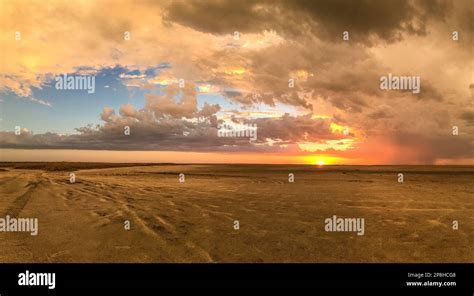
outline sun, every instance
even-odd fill
[[[302,159],[306,164],[312,165],[320,167],[334,165],[342,162],[342,158],[336,157],[336,156],[320,154],[316,154],[318,155],[311,155],[303,156]]]

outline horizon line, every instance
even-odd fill
[[[470,166],[474,167],[474,164],[326,164],[322,165],[314,164],[290,163],[246,163],[232,162],[226,163],[188,162],[184,163],[174,162],[105,162],[83,161],[0,161],[0,164],[12,164],[19,163],[23,164],[28,163],[53,164],[55,163],[86,164],[121,164],[128,165],[132,164],[139,165],[203,165],[276,165],[299,166],[314,166],[319,167],[342,166],[435,166],[439,167],[446,166]]]

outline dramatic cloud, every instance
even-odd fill
[[[289,38],[300,35],[307,31],[323,39],[340,40],[342,31],[350,31],[354,38],[360,42],[367,42],[372,36],[391,42],[402,39],[402,33],[422,35],[427,35],[427,22],[433,19],[443,19],[445,15],[452,8],[449,1],[414,1],[394,0],[386,2],[358,0],[354,1],[334,0],[303,0],[289,1],[249,0],[241,1],[237,4],[231,1],[214,0],[204,1],[187,1],[181,0],[171,2],[166,11],[166,20],[195,28],[200,31],[218,34],[228,34],[237,31],[245,33],[254,33],[266,30],[274,30]]]
[[[150,150],[184,151],[188,150],[205,151],[243,151],[285,151],[288,145],[300,142],[324,142],[328,140],[342,139],[344,135],[331,131],[330,121],[325,119],[314,119],[311,115],[295,116],[284,114],[280,117],[250,119],[245,114],[241,115],[237,112],[233,117],[234,123],[257,126],[257,137],[251,142],[249,136],[233,137],[218,137],[218,125],[225,123],[222,119],[218,119],[216,115],[222,107],[205,103],[201,109],[198,108],[194,86],[190,85],[182,89],[174,85],[169,87],[165,95],[161,96],[146,94],[146,103],[143,109],[136,110],[130,105],[121,105],[119,115],[111,107],[105,107],[100,116],[104,123],[95,127],[89,126],[78,128],[78,134],[70,135],[61,135],[54,133],[50,133],[35,135],[31,131],[23,130],[19,136],[12,132],[1,132],[0,147],[5,148],[38,148],[42,149],[53,148],[73,149]],[[270,142],[278,142],[277,145],[264,145]],[[127,127],[131,133],[124,133]],[[177,100],[181,95],[181,101]]]
[[[258,151],[304,155],[320,152],[347,159],[358,159],[362,163],[373,162],[408,163],[435,163],[439,160],[473,159],[474,123],[472,42],[474,33],[472,1],[402,1],[283,0],[201,1],[97,1],[49,1],[47,5],[40,1],[7,1],[1,3],[2,28],[0,32],[0,47],[5,58],[0,61],[0,117],[17,112],[27,112],[32,119],[21,125],[31,130],[42,124],[40,111],[60,114],[68,108],[67,96],[50,88],[56,75],[65,73],[96,75],[107,73],[109,80],[120,84],[125,90],[117,91],[115,86],[97,84],[98,94],[89,102],[95,114],[81,114],[81,118],[95,118],[101,122],[77,120],[75,134],[60,132],[61,122],[39,134],[24,130],[19,136],[12,132],[17,123],[13,119],[1,121],[0,148],[57,148],[80,149],[201,151]],[[236,123],[257,125],[258,139],[217,137],[217,128],[224,120]],[[408,90],[381,90],[380,78],[388,74],[417,78],[421,81],[419,94]],[[105,103],[102,98],[131,98],[119,104]],[[36,105],[38,112],[24,109],[20,102]],[[37,96],[38,92],[48,90],[51,96]],[[124,126],[130,127],[130,136],[124,136]],[[349,32],[349,40],[342,39],[345,31]],[[458,135],[451,134],[455,125],[459,131]]]

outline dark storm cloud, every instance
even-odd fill
[[[243,96],[243,93],[239,92],[241,91],[231,90],[225,90],[222,92],[222,96],[223,95],[228,98],[234,98]]]
[[[267,1],[258,1],[250,0],[230,1],[212,0],[210,1],[173,1],[166,11],[166,20],[180,23],[180,24],[191,27],[200,31],[218,34],[232,34],[236,31],[245,32],[255,32],[267,29],[271,29],[271,25],[267,21],[273,17],[271,12],[265,9],[259,9],[260,2],[269,2]]]
[[[370,1],[364,0],[356,1],[334,0],[320,1],[302,0],[300,1],[283,1],[284,5],[298,11],[305,11],[317,24],[318,30],[325,34],[327,38],[334,39],[334,36],[340,37],[342,31],[349,31],[354,38],[353,40],[363,40],[369,37],[370,34],[374,34],[384,40],[392,41],[401,39],[400,32],[406,32],[412,34],[422,35],[426,34],[426,23],[429,18],[442,18],[449,7],[448,2],[444,1],[408,1],[404,0]],[[318,29],[322,26],[322,30]]]
[[[252,144],[264,144],[268,138],[277,141],[281,144],[294,144],[298,141],[310,141],[317,142],[329,139],[339,139],[340,136],[332,134],[328,122],[321,120],[311,120],[310,116],[294,117],[286,115],[281,118],[272,118],[238,121],[247,124],[257,124],[257,140],[250,144],[249,137],[218,137],[217,119],[211,116],[206,120],[192,122],[182,119],[164,117],[156,120],[142,114],[140,120],[136,121],[129,120],[125,117],[117,117],[112,121],[108,121],[104,124],[94,127],[90,126],[78,128],[78,134],[70,135],[59,135],[55,133],[35,134],[28,132],[23,132],[18,136],[11,132],[0,132],[0,148],[37,149],[58,149],[144,151],[216,151],[264,151],[268,152],[285,150],[277,144],[272,147],[265,145],[256,145]],[[129,126],[131,135],[124,135],[124,126]]]
[[[472,158],[474,153],[474,144],[471,139],[466,137],[454,136],[448,134],[444,136],[435,136],[415,134],[403,132],[399,132],[399,133],[392,135],[395,144],[407,151],[416,152],[416,155],[412,158],[421,163],[427,164],[431,164],[435,163],[436,159],[452,158],[454,154],[457,158]]]
[[[211,0],[199,1],[174,1],[170,4],[165,13],[166,20],[179,23],[201,31],[216,34],[231,34],[235,31],[244,32],[260,32],[264,30],[274,30],[288,38],[309,32],[323,39],[341,40],[342,31],[349,31],[354,41],[365,42],[373,35],[388,41],[401,40],[401,32],[420,35],[426,34],[426,24],[431,18],[442,19],[451,8],[450,1],[416,1],[394,0],[381,1],[359,0],[346,1],[342,0],[308,0],[268,1],[264,0],[256,1],[251,0],[235,1]]]
[[[462,119],[470,126],[474,126],[474,111],[470,110],[471,111],[464,111],[461,115],[461,119]]]
[[[286,143],[305,142],[318,142],[324,140],[330,140],[341,139],[341,135],[331,133],[330,122],[326,120],[315,120],[311,118],[311,115],[299,116],[296,117],[286,114],[279,118],[267,118],[257,119],[253,121],[258,127],[259,139],[263,140],[267,138],[272,139],[277,139],[285,141]]]
[[[423,77],[422,79],[421,86],[421,90],[419,94],[415,95],[416,98],[420,100],[432,100],[437,101],[439,102],[443,100],[443,96],[442,95],[431,82],[427,81],[423,81]]]
[[[368,114],[368,116],[369,118],[377,120],[378,119],[384,119],[393,117],[394,116],[390,114],[385,110],[378,110]]]

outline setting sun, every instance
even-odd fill
[[[304,157],[304,162],[305,162],[312,165],[322,166],[327,165],[340,164],[344,160],[338,157],[323,155],[314,155],[312,156],[308,156]]]

